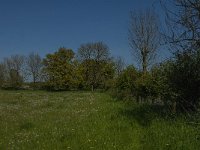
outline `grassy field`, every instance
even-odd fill
[[[200,149],[200,126],[196,124],[187,124],[181,117],[173,119],[167,119],[161,115],[156,110],[158,109],[152,109],[147,106],[138,106],[132,103],[116,101],[106,94],[102,93],[78,92],[57,92],[53,93],[41,91],[0,91],[0,149],[49,149],[47,150],[56,149],[89,150],[89,149],[100,150],[110,150],[114,149],[119,150],[164,150],[162,149],[171,150],[177,149],[184,150],[196,150]]]

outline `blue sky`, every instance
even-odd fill
[[[157,3],[158,0],[0,0],[0,59],[15,54],[22,54],[26,55],[31,52],[38,52],[43,57],[48,53],[55,52],[60,47],[72,48],[76,52],[80,44],[89,42],[102,41],[106,43],[110,48],[112,55],[117,56],[119,55],[123,57],[128,64],[133,63],[133,59],[131,55],[127,37],[130,10],[138,10],[148,8],[152,8],[152,4],[154,3],[154,7],[159,10],[160,9]],[[163,52],[162,57],[168,54]]]

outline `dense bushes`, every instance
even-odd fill
[[[177,53],[175,59],[175,60],[172,65],[171,70],[169,73],[168,77],[168,81],[171,87],[176,94],[175,100],[177,105],[180,109],[189,111],[190,110],[195,110],[199,107],[200,97],[200,52],[198,51],[194,52],[190,51],[186,51],[188,52]]]
[[[144,102],[148,100],[153,100],[157,98],[159,93],[158,89],[159,87],[157,81],[152,75],[153,74],[148,73],[142,74],[144,73],[140,72],[137,70],[132,66],[128,66],[116,79],[115,88],[115,96],[119,98],[120,99],[133,99],[138,101],[136,102]]]
[[[194,52],[190,51],[186,51],[184,52],[180,52],[175,55],[174,59],[171,60],[161,64],[161,65],[156,68],[155,67],[152,71],[158,83],[159,87],[159,94],[162,100],[167,104],[174,106],[172,107],[173,111],[176,111],[176,108],[183,111],[193,111],[198,109],[200,100],[200,58],[199,51]]]
[[[132,99],[135,95],[136,97],[136,91],[135,82],[137,78],[138,74],[137,70],[133,67],[135,66],[129,66],[116,78],[115,85],[115,92],[114,90],[115,94],[114,94],[117,98],[122,99]]]
[[[151,76],[153,75],[149,73],[144,73],[146,74],[141,74],[136,81],[135,85],[136,87],[137,98],[138,102],[142,101],[143,102],[150,101],[154,102],[157,98],[159,93],[158,84],[158,83],[155,77]]]
[[[147,73],[143,73],[139,72],[133,67],[127,67],[116,80],[115,91],[115,95],[120,99],[134,99],[138,102],[160,102],[165,105],[170,107],[173,112],[177,112],[177,109],[181,111],[195,111],[199,108],[200,100],[200,52],[198,51],[194,52],[190,51],[185,52],[177,53],[174,58],[162,63],[155,66]]]

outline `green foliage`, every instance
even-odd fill
[[[2,77],[1,76],[2,84],[2,88],[7,89],[21,89],[24,82],[24,76],[25,78],[24,69],[24,56],[20,55],[12,55],[11,57],[5,58],[1,65],[0,70]]]
[[[147,73],[143,74],[143,73],[137,71],[134,67],[135,66],[129,66],[117,77],[115,87],[116,88],[115,93],[116,96],[121,99],[137,99],[137,101],[141,100],[144,101],[151,100],[153,101],[158,98],[160,90],[159,84],[159,80],[156,79],[151,73]]]
[[[172,66],[172,69],[169,74],[169,83],[170,85],[176,93],[177,94],[176,101],[177,105],[180,109],[190,111],[197,110],[199,106],[200,98],[200,51],[193,52],[189,51],[185,51],[187,52],[178,53],[176,54],[176,58]]]
[[[174,110],[178,108],[179,110],[184,111],[195,111],[199,108],[200,96],[200,56],[199,51],[195,52],[187,51],[183,52],[181,52],[176,54],[174,60],[170,60],[153,69],[152,68],[152,73],[154,77],[155,77],[158,84],[158,90],[160,98],[168,105],[170,105],[174,104]]]
[[[24,84],[26,90],[27,89],[38,90],[42,90],[46,88],[45,85],[46,87],[46,83],[44,82],[37,82],[33,83],[35,82],[32,82]]]
[[[151,73],[153,77],[156,81],[157,85],[157,89],[158,97],[167,105],[171,105],[175,100],[177,96],[177,95],[173,88],[172,87],[171,82],[169,80],[169,75],[171,74],[174,61],[170,60],[167,61],[162,63],[152,68]]]
[[[13,69],[13,70],[10,71],[10,77],[8,81],[10,87],[15,89],[19,89],[22,85],[23,81],[23,77],[21,76],[19,72]]]
[[[4,83],[5,83],[5,68],[3,64],[0,64],[0,88],[2,88]]]
[[[74,58],[75,54],[71,49],[61,48],[58,51],[53,54],[48,54],[44,60],[44,71],[46,72],[47,76],[46,87],[51,90],[67,90],[77,88],[79,87],[82,81],[81,72],[81,71],[77,62]]]
[[[108,61],[101,61],[89,60],[85,60],[87,61],[83,61],[81,65],[82,65],[83,76],[84,84],[86,89],[90,89],[92,85],[94,89],[96,88],[107,89],[112,87],[112,83],[115,73],[115,71],[113,63]]]
[[[158,96],[159,92],[159,88],[158,85],[159,87],[157,80],[149,73],[144,73],[146,74],[141,74],[137,79],[135,83],[137,95],[137,99],[139,100],[139,98],[144,101],[150,100],[154,101]]]
[[[153,67],[150,72],[144,73],[140,73],[135,70],[134,67],[129,66],[116,78],[114,91],[113,89],[112,94],[120,99],[130,99],[137,98],[138,101],[158,102],[170,108],[173,113],[176,113],[177,110],[184,111],[196,111],[199,109],[200,101],[200,51],[199,50],[195,51],[190,51],[180,52],[176,54],[174,58]]]
[[[82,44],[78,50],[78,57],[80,62],[83,69],[83,73],[84,87],[87,89],[92,89],[92,90],[100,88],[101,89],[106,89],[110,88],[112,84],[111,83],[114,76],[115,70],[114,65],[110,58],[110,55],[108,46],[102,42],[96,42],[94,43],[90,43]]]
[[[120,99],[132,99],[135,95],[136,97],[136,87],[135,83],[137,79],[138,75],[138,73],[136,69],[135,70],[134,66],[129,66],[117,77],[116,81],[116,85],[115,86],[116,90],[115,92],[116,96]]]
[[[100,83],[99,83],[102,88],[107,90],[108,89],[113,87],[113,82],[115,74],[115,70],[114,65],[112,62],[103,62],[101,63],[100,78]]]

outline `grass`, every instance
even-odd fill
[[[138,106],[133,103],[127,102],[116,101],[106,94],[104,93],[78,92],[55,92],[53,93],[41,91],[0,91],[0,149],[21,149],[19,150],[28,149],[56,149],[87,150],[91,149],[98,150],[143,150],[173,150],[177,149],[184,150],[197,150],[200,146],[200,126],[187,124],[185,120],[181,117],[177,117],[173,119],[166,118],[160,114],[158,108],[152,108],[148,106]]]

